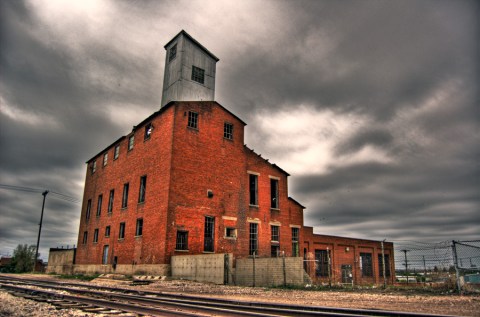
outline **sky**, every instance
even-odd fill
[[[160,108],[165,55],[164,45],[183,29],[218,57],[215,100],[247,122],[245,144],[289,173],[289,195],[305,206],[305,225],[313,226],[315,233],[381,240],[430,242],[480,239],[480,201],[479,2],[464,0],[371,1],[367,0],[323,1],[280,0],[276,1],[172,1],[44,0],[26,1],[0,0],[0,185],[0,239],[0,255],[10,255],[19,243],[36,244],[43,196],[40,191],[51,190],[46,199],[40,248],[41,258],[48,259],[48,248],[76,244],[86,168],[85,162]],[[12,185],[37,191],[12,190]]]

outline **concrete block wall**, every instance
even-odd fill
[[[87,275],[100,274],[113,274],[136,275],[143,275],[166,276],[170,276],[170,265],[166,264],[156,264],[152,265],[150,264],[124,265],[120,264],[116,266],[115,271],[111,265],[97,265],[94,264],[90,265],[73,265],[73,274],[83,274]]]
[[[184,279],[202,282],[208,282],[218,284],[224,284],[225,280],[225,256],[229,256],[229,261],[228,272],[232,272],[232,254],[203,254],[199,255],[171,256],[171,267],[172,277],[176,279]],[[230,275],[228,281],[232,280]]]
[[[264,286],[293,285],[303,285],[304,278],[303,259],[300,257],[287,257],[283,258],[250,258],[236,259],[235,280],[235,285],[252,286]]]

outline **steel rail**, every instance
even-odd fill
[[[21,278],[12,278],[18,282],[35,284],[40,287],[46,287],[68,291],[74,293],[85,294],[87,290],[71,289],[70,286],[92,289],[100,289],[110,293],[87,291],[96,296],[106,296],[112,299],[139,302],[152,306],[157,305],[172,305],[195,309],[201,309],[213,311],[217,310],[234,310],[238,313],[243,312],[248,312],[279,315],[286,316],[393,316],[404,317],[408,316],[419,317],[438,317],[439,315],[392,311],[342,308],[277,304],[257,302],[248,302],[232,300],[219,299],[159,292],[143,291],[107,287],[76,283],[63,283],[52,281],[46,281],[32,280]],[[127,295],[124,293],[137,294],[135,295]],[[4,280],[3,276],[0,276],[0,280]],[[57,285],[68,285],[68,287]]]

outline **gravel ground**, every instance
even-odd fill
[[[427,313],[443,315],[468,316],[480,316],[480,295],[461,296],[457,295],[434,295],[427,293],[423,294],[419,291],[412,292],[386,291],[378,289],[367,289],[352,291],[312,291],[258,288],[242,287],[206,284],[188,281],[169,280],[156,281],[149,285],[139,286],[129,286],[130,282],[122,280],[96,279],[90,284],[167,292],[212,297],[249,301],[284,303],[303,305],[392,310]],[[0,317],[7,316],[90,316],[98,317],[102,315],[87,313],[72,310],[57,310],[49,304],[33,302],[22,298],[14,297],[0,290]],[[37,278],[53,278],[52,276],[40,275],[33,275]]]

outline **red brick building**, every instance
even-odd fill
[[[358,283],[362,281],[356,270],[359,256],[363,259],[362,267],[378,268],[379,242],[314,235],[311,227],[303,227],[303,206],[288,196],[288,173],[276,165],[269,162],[244,145],[244,122],[216,101],[171,101],[133,128],[129,134],[120,138],[88,161],[75,264],[78,271],[82,271],[165,274],[172,256],[211,253],[231,253],[235,259],[252,256],[267,257],[282,255],[305,258],[306,268],[311,277],[324,281],[324,264],[318,264],[319,269],[307,264],[324,262],[324,251],[328,246],[331,267],[329,275],[334,281],[342,282],[340,265],[352,265],[352,275]],[[182,80],[175,78],[175,91],[168,94],[180,100],[193,94],[187,88],[207,80],[208,73],[214,74],[217,58],[183,31],[167,44],[166,70],[172,79],[179,73],[187,73]],[[393,246],[389,243],[386,248],[391,260],[387,266],[393,274]],[[214,82],[208,87],[200,87],[199,96],[211,94]],[[373,276],[366,276],[365,283],[379,283]],[[344,247],[352,248],[352,252],[343,255]],[[164,85],[174,86],[165,80]],[[363,256],[370,251],[370,257]]]

